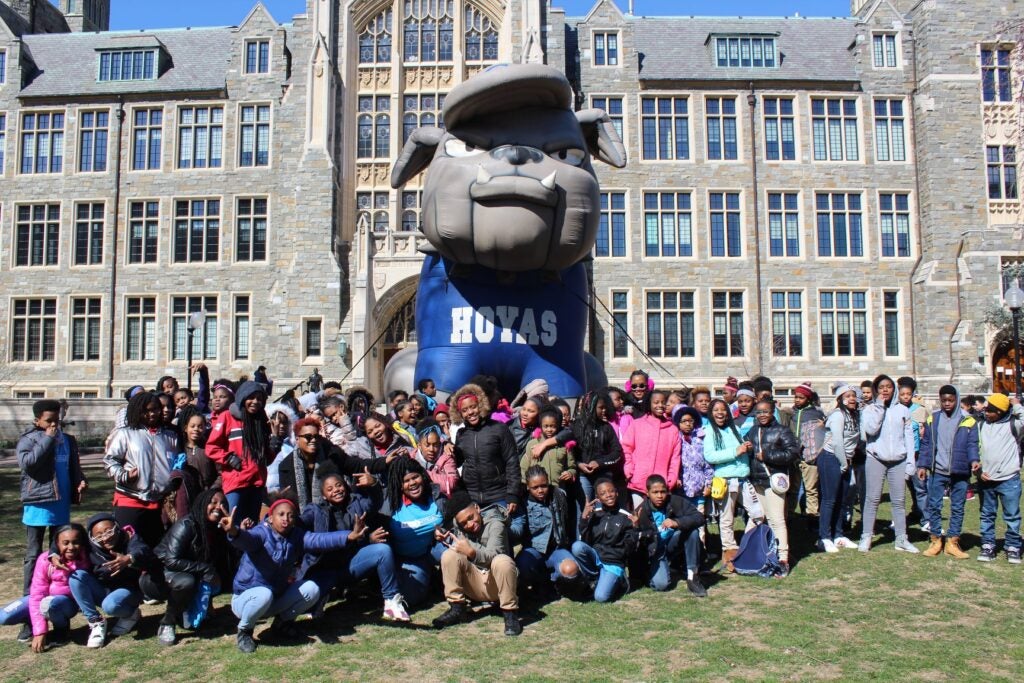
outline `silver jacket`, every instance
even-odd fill
[[[133,429],[125,427],[115,430],[110,439],[104,459],[104,465],[109,477],[114,480],[116,491],[139,500],[149,502],[160,502],[169,490],[171,469],[177,452],[177,437],[171,430],[160,429],[155,434],[146,429]],[[137,477],[129,479],[128,469],[137,470]]]

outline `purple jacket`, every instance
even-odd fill
[[[698,427],[692,434],[690,443],[686,441],[680,433],[681,447],[681,479],[684,495],[690,498],[702,498],[704,489],[710,485],[714,476],[714,467],[705,460],[703,444],[704,430]]]

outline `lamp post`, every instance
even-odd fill
[[[1022,393],[1021,366],[1020,351],[1019,326],[1021,309],[1024,305],[1024,289],[1023,291],[1016,282],[1004,292],[1004,300],[1012,315],[1012,333],[1013,337],[1015,380],[1015,394],[1020,400]]]
[[[192,374],[193,344],[194,332],[202,327],[205,319],[205,312],[201,310],[190,313],[187,324],[187,387],[191,393]]]

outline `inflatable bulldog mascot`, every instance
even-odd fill
[[[443,109],[446,130],[427,126],[413,131],[393,169],[391,183],[396,189],[430,166],[422,197],[423,230],[431,246],[421,270],[416,309],[418,344],[415,378],[433,378],[441,391],[453,391],[475,374],[495,375],[504,394],[513,395],[525,382],[544,377],[553,395],[578,396],[586,389],[584,344],[589,296],[584,264],[595,242],[599,218],[599,185],[590,161],[592,156],[618,168],[626,165],[625,149],[608,115],[600,110],[573,111],[571,85],[560,72],[543,64],[494,65],[451,90]]]

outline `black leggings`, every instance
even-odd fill
[[[156,547],[162,539],[165,531],[160,508],[150,509],[130,507],[114,506],[113,511],[114,518],[121,527],[131,526],[143,541],[152,549]]]

